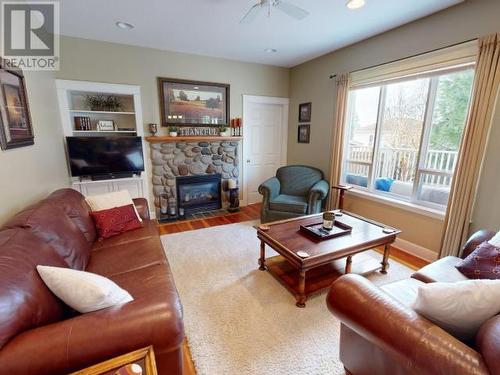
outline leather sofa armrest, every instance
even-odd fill
[[[487,230],[480,230],[471,235],[463,247],[460,256],[463,260],[465,258],[479,246],[482,242],[490,240],[495,234],[495,232]]]
[[[325,199],[327,197],[329,190],[329,183],[325,180],[320,180],[311,187],[308,194],[308,201],[309,205],[313,205],[316,201]]]
[[[279,195],[280,189],[280,182],[278,178],[276,177],[271,177],[260,185],[258,189],[259,193],[264,196],[263,197],[263,205],[267,207],[267,206],[272,199]]]
[[[440,328],[418,314],[410,308],[398,302],[366,279],[358,275],[351,274],[340,277],[333,283],[327,297],[327,304],[330,311],[348,327],[362,337],[383,350],[393,360],[399,362],[400,366],[406,367],[412,373],[443,375],[454,374],[489,374],[481,355]]]
[[[150,218],[149,209],[149,205],[147,199],[143,198],[135,198],[134,197],[133,202],[137,210],[140,217],[144,220],[149,220]]]
[[[476,336],[476,345],[483,357],[491,373],[495,375],[500,375],[500,315],[491,318],[482,325]]]
[[[1,374],[28,374],[47,375],[68,373],[153,344],[156,353],[178,350],[184,339],[181,308],[174,303],[170,303],[169,295],[173,295],[174,291],[170,291],[161,291],[165,296],[165,302],[155,306],[135,301],[122,305],[84,314],[65,320],[27,331],[18,335],[4,346],[0,351]]]

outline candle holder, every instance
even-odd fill
[[[177,200],[172,198],[168,200],[168,215],[172,217],[178,216],[177,215]]]
[[[240,210],[239,203],[240,205],[239,198],[239,190],[236,186],[236,188],[233,188],[229,189],[229,200],[230,206],[229,204],[228,211],[231,212],[237,212]]]
[[[161,215],[167,215],[168,211],[168,195],[166,194],[162,194],[159,196],[159,200],[160,210]]]
[[[156,136],[157,132],[158,132],[158,128],[157,124],[153,123],[150,123],[149,126],[149,130],[152,136]]]
[[[332,230],[335,222],[335,214],[332,212],[324,212],[323,215],[323,227],[324,229],[329,231]]]

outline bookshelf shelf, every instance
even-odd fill
[[[110,111],[98,111],[86,110],[70,109],[69,112],[74,113],[100,114],[119,115],[135,115],[135,112],[130,112]]]
[[[72,132],[76,134],[95,133],[101,133],[105,134],[114,133],[131,134],[135,134],[138,132],[134,131],[128,131],[118,130],[108,131],[90,130],[75,130]]]

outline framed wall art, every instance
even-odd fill
[[[3,150],[26,146],[34,144],[34,139],[30,114],[27,98],[24,75],[21,70],[8,69],[4,68],[0,60],[0,146]]]
[[[298,125],[298,143],[310,143],[310,125],[308,124],[300,124],[302,125]]]
[[[214,126],[229,125],[229,106],[230,86],[227,84],[193,81],[165,78],[158,78],[162,126]]]
[[[311,121],[312,107],[312,103],[310,102],[308,103],[303,103],[299,105],[299,122],[309,122]]]

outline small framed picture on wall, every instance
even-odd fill
[[[0,57],[0,148],[3,150],[32,145],[34,144],[34,137],[31,122],[30,112],[29,110],[24,76],[21,70],[17,69],[12,69],[4,67]]]
[[[300,124],[302,125],[298,125],[298,143],[310,143],[310,125],[308,124]]]
[[[310,102],[308,103],[303,103],[299,105],[299,122],[309,122],[311,121],[312,103]]]

